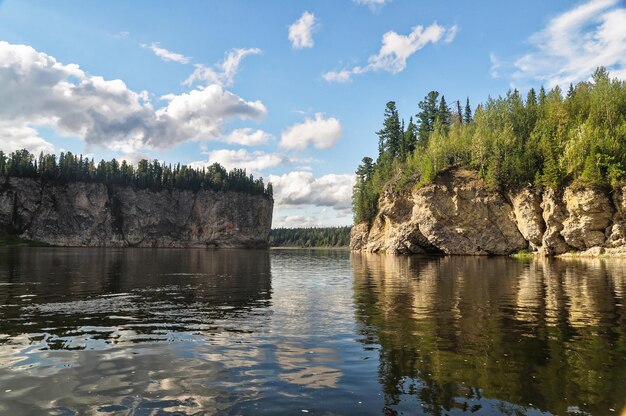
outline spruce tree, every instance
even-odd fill
[[[449,126],[451,122],[451,112],[449,107],[446,102],[445,98],[446,97],[442,95],[440,101],[437,113],[437,116],[442,125],[445,127]]]
[[[414,151],[417,144],[417,129],[413,121],[413,117],[411,116],[408,124],[404,133],[404,147],[406,151],[407,156],[411,154]]]
[[[472,113],[470,105],[469,97],[467,97],[464,112],[464,121],[467,125],[468,124],[472,122]]]
[[[384,116],[383,128],[376,133],[379,137],[379,157],[383,157],[385,156],[392,159],[400,155],[400,149],[402,141],[402,131],[397,108],[395,101],[389,101],[386,105]]]
[[[434,130],[434,125],[438,115],[437,100],[439,96],[439,92],[435,91],[430,91],[418,105],[421,111],[416,115],[416,119],[419,124],[418,131],[418,141],[420,145],[424,146],[427,144],[430,133]]]

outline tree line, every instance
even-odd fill
[[[450,107],[439,92],[431,90],[419,104],[414,124],[412,116],[407,125],[401,120],[394,101],[388,102],[385,109],[383,127],[377,133],[379,140],[377,160],[365,156],[356,171],[357,180],[353,191],[353,210],[356,223],[372,221],[378,209],[378,199],[384,187],[393,182],[397,189],[406,190],[408,186],[420,186],[432,182],[438,174],[452,167],[462,167],[476,171],[490,190],[498,191],[528,185],[557,189],[565,185],[575,183],[581,186],[618,186],[626,178],[626,82],[610,78],[608,71],[600,66],[589,81],[571,84],[566,93],[558,86],[548,91],[542,86],[538,92],[531,88],[525,98],[516,90],[509,90],[506,95],[489,99],[472,111],[468,97],[463,107],[458,100]]]
[[[270,230],[269,244],[273,247],[343,247],[349,245],[351,227],[347,226],[346,227],[302,228],[278,228]]]
[[[25,177],[39,179],[44,181],[69,182],[84,182],[101,183],[107,185],[130,186],[142,189],[160,190],[165,189],[232,191],[272,196],[273,190],[271,182],[265,185],[262,178],[255,179],[252,175],[247,175],[245,169],[235,169],[228,171],[218,163],[200,169],[178,164],[174,166],[157,161],[140,160],[135,167],[124,160],[120,163],[115,159],[108,161],[102,160],[97,164],[91,159],[75,155],[70,152],[62,152],[59,156],[42,153],[37,157],[25,149],[6,154],[0,150],[0,175],[7,177]]]

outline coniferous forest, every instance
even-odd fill
[[[277,228],[270,231],[269,243],[273,247],[347,247],[349,244],[351,227],[348,226],[344,227],[328,227],[296,228]]]
[[[598,68],[590,81],[570,85],[566,92],[557,87],[547,91],[542,87],[537,91],[531,88],[524,98],[517,90],[508,91],[504,97],[490,98],[472,110],[469,98],[463,103],[456,101],[450,105],[438,91],[431,91],[419,102],[417,115],[406,123],[400,117],[394,101],[388,102],[385,109],[383,127],[378,131],[379,145],[377,160],[365,156],[356,172],[357,177],[353,193],[353,207],[355,223],[371,222],[376,214],[379,195],[385,186],[393,182],[396,189],[406,191],[429,183],[440,173],[452,167],[462,167],[476,171],[489,189],[496,191],[528,185],[557,188],[574,183],[583,186],[618,186],[626,177],[626,82],[611,78],[606,69]]]
[[[198,169],[178,164],[173,167],[157,161],[140,160],[136,167],[124,161],[120,162],[114,159],[110,161],[101,160],[96,166],[94,160],[75,155],[70,152],[61,153],[58,158],[53,154],[40,154],[38,158],[26,150],[19,150],[7,155],[0,150],[0,175],[8,177],[25,177],[39,179],[45,181],[70,182],[89,182],[156,190],[166,189],[232,191],[272,196],[273,192],[271,183],[265,185],[262,178],[256,179],[251,175],[247,175],[245,169],[235,169],[228,171],[217,162],[206,168]]]

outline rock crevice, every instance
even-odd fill
[[[267,247],[272,218],[273,201],[270,197],[236,192],[225,192],[178,190],[150,190],[79,182],[66,184],[49,182],[44,183],[34,178],[0,178],[0,230],[26,238],[60,246],[147,247],[219,247],[246,248]]]
[[[397,254],[436,252],[454,255],[506,255],[525,249],[551,256],[573,251],[596,253],[626,253],[626,187],[609,192],[596,188],[580,189],[568,186],[562,192],[527,187],[504,195],[487,190],[475,173],[460,168],[442,174],[431,184],[404,195],[385,192],[379,200],[379,211],[371,225],[359,224],[353,227],[351,237],[351,249],[372,252],[382,251]]]

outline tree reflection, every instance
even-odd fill
[[[539,259],[524,263],[506,258],[445,257],[439,258],[401,257],[354,253],[351,259],[354,273],[356,313],[364,345],[380,345],[379,375],[389,415],[417,405],[428,414],[442,414],[453,409],[471,412],[480,409],[508,414],[524,414],[539,410],[562,414],[577,410],[604,415],[611,409],[621,410],[626,403],[626,321],[623,304],[626,287],[626,262],[615,260],[559,261]]]

